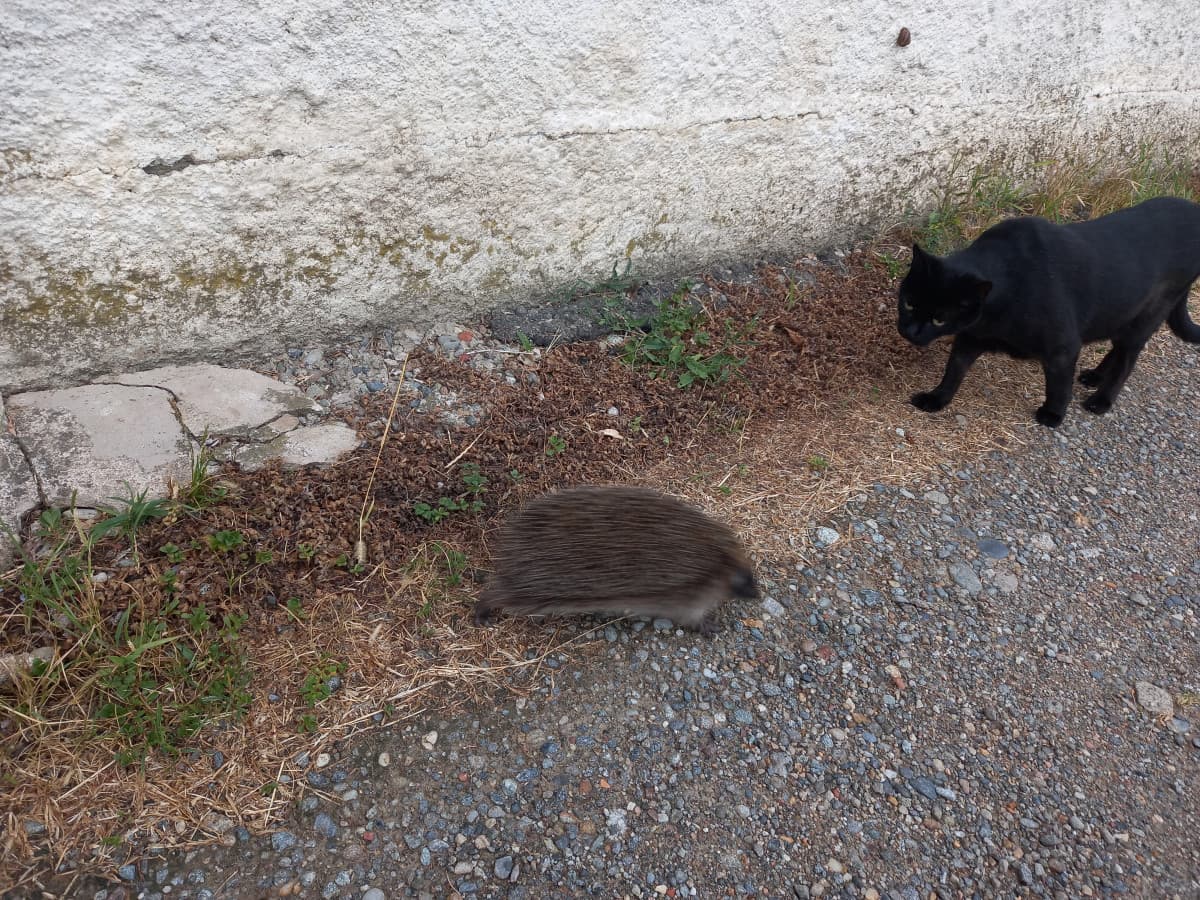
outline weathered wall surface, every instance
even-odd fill
[[[1200,133],[1200,22],[1194,0],[947,0],[943,2],[690,0],[519,0],[355,2],[213,0],[203,4],[165,4],[148,0],[7,0],[0,21],[0,390],[65,382],[89,373],[195,358],[230,361],[244,353],[341,335],[372,324],[408,326],[470,315],[631,256],[647,272],[825,243],[923,199],[911,191],[961,148],[973,155]],[[901,26],[912,29],[911,46],[894,46]]]

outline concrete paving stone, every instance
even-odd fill
[[[298,389],[248,369],[233,369],[210,364],[170,366],[138,372],[114,375],[101,380],[111,383],[161,387],[171,392],[184,425],[192,435],[199,436],[207,430],[212,435],[246,435],[265,424],[287,414],[312,412],[315,404]]]
[[[342,456],[358,447],[359,440],[354,430],[343,424],[337,423],[302,427],[282,435],[267,443],[238,445],[231,448],[226,457],[235,461],[248,471],[254,471],[277,457],[286,466],[326,465],[334,462]]]
[[[15,554],[12,538],[18,534],[21,520],[24,514],[38,505],[39,496],[33,472],[29,467],[15,437],[8,430],[3,401],[0,397],[0,569],[5,569],[11,564]]]
[[[166,392],[156,388],[95,384],[74,388],[18,394],[8,399],[9,412],[17,435],[24,446],[44,492],[48,505],[68,506],[75,491],[77,506],[113,506],[112,498],[146,490],[151,498],[166,496],[169,476],[184,482],[189,475],[192,444],[177,420]]]

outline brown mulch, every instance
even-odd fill
[[[739,374],[724,385],[685,388],[622,363],[619,349],[598,341],[505,358],[516,385],[429,351],[415,352],[407,363],[414,376],[484,409],[480,426],[454,430],[409,407],[406,394],[380,447],[392,397],[373,397],[345,415],[370,444],[330,469],[224,474],[230,496],[201,513],[152,522],[139,533],[142,564],[130,567],[127,546],[112,536],[97,547],[93,566],[110,576],[92,589],[101,610],[157,609],[169,563],[158,547],[200,548],[218,530],[240,531],[252,560],[234,571],[218,553],[190,552],[176,570],[179,606],[250,616],[241,633],[252,671],[253,702],[245,719],[204,730],[181,758],[149,756],[141,766],[116,766],[110,745],[89,741],[87,709],[27,710],[0,697],[0,817],[4,858],[0,881],[36,874],[35,850],[50,848],[55,866],[111,868],[144,849],[232,839],[230,827],[269,828],[304,788],[304,774],[321,748],[360,729],[450,709],[498,690],[521,690],[551,652],[586,653],[588,632],[505,620],[498,629],[475,629],[468,620],[474,582],[487,568],[487,536],[503,517],[528,498],[552,488],[582,482],[648,482],[688,497],[734,524],[764,567],[782,551],[804,554],[803,528],[873,481],[911,477],[957,452],[973,452],[1014,440],[1006,424],[1028,419],[1042,386],[1033,369],[1002,360],[981,362],[950,413],[926,417],[905,404],[908,392],[937,382],[945,351],[912,349],[894,332],[893,281],[876,255],[877,245],[847,258],[843,271],[808,261],[815,283],[797,289],[780,270],[763,268],[751,285],[712,284],[729,303],[708,313],[717,332],[727,320],[749,330]],[[488,479],[480,513],[456,512],[434,526],[415,515],[412,504],[463,494],[462,476],[469,463]],[[306,673],[324,658],[345,662],[344,686],[314,709],[298,694]],[[0,592],[0,640],[7,651],[44,644],[48,635],[25,632],[15,591]],[[469,563],[461,584],[447,578],[447,550],[464,554]],[[366,560],[354,566],[364,500],[371,511],[362,532]],[[303,734],[295,724],[306,713],[319,716],[319,731]],[[299,622],[284,607],[298,598],[305,617]],[[30,820],[47,827],[43,836],[25,834]]]

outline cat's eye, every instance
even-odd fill
[[[940,327],[945,325],[945,322],[936,318],[932,319],[932,324],[936,327]]]
[[[912,311],[912,305],[905,301],[902,301],[902,308],[904,312],[911,313]]]

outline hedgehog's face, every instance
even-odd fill
[[[747,568],[743,568],[736,571],[731,580],[731,586],[732,592],[735,597],[750,599],[757,599],[760,595],[756,581],[751,570]]]

